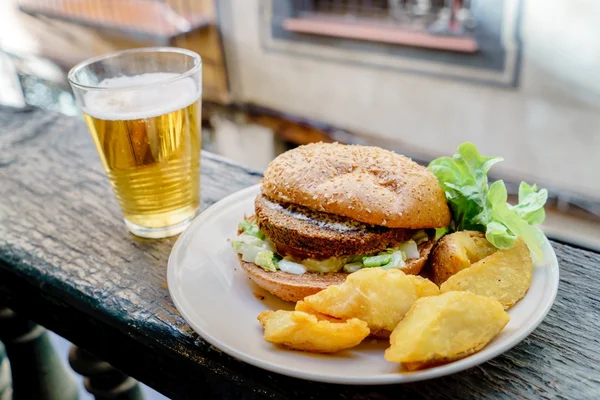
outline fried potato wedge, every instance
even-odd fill
[[[428,279],[417,275],[406,275],[407,278],[413,282],[417,291],[417,297],[421,297],[438,295],[440,292],[438,286]],[[302,300],[296,303],[295,310],[305,312],[316,316],[320,320],[327,320],[333,322],[343,322],[343,319],[324,314],[317,311],[308,305],[305,301]]]
[[[431,294],[437,294],[438,290],[433,283],[423,278],[407,275],[397,269],[365,268],[349,275],[343,284],[331,286],[316,294],[306,297],[296,309],[310,310],[328,316],[345,320],[356,318],[367,322],[373,336],[382,337],[387,337],[397,324],[404,316],[412,304],[420,295]]]
[[[512,248],[498,251],[454,275],[441,285],[441,292],[458,291],[469,291],[476,294],[493,298],[497,300],[507,309],[524,297],[532,282],[532,261],[529,250],[521,238],[517,240]]]
[[[430,280],[421,276],[417,275],[407,275],[407,278],[412,281],[416,288],[418,297],[435,296],[439,294],[440,290],[438,286]]]
[[[358,345],[370,332],[366,322],[354,318],[343,322],[336,323],[324,320],[319,320],[316,316],[298,311],[286,311],[282,310],[274,311],[267,310],[260,313],[258,319],[264,328],[264,340],[276,344],[280,344],[292,349],[320,353],[332,353]]]
[[[474,231],[460,231],[442,237],[437,244],[430,259],[431,271],[431,279],[439,286],[453,275],[497,251],[496,247],[487,241],[483,233]]]
[[[488,344],[504,327],[509,322],[509,316],[497,300],[467,292],[449,292],[436,296],[431,296],[418,299],[412,306],[404,318],[393,331],[390,338],[391,346],[385,351],[385,359],[391,362],[402,363],[405,369],[414,370],[463,358],[478,351]]]
[[[320,320],[324,320],[332,322],[344,322],[344,320],[339,318],[332,317],[332,316],[321,313],[315,310],[302,300],[297,302],[295,308],[296,311],[299,311],[316,316]]]

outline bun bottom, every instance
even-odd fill
[[[297,302],[303,299],[307,296],[317,293],[329,286],[343,283],[348,275],[348,273],[341,272],[331,273],[320,273],[308,272],[302,275],[296,275],[280,271],[272,272],[267,271],[253,263],[242,261],[239,255],[239,260],[242,267],[253,282],[263,289],[285,301],[292,302]],[[433,239],[423,243],[418,246],[420,254],[420,258],[408,260],[402,271],[408,274],[417,275],[424,266],[435,243]],[[386,336],[383,331],[380,335],[374,335],[379,337],[389,337],[389,331]]]
[[[280,271],[272,272],[267,271],[253,263],[243,261],[240,256],[240,264],[254,282],[263,289],[285,301],[292,302],[296,302],[301,300],[305,297],[319,292],[329,286],[343,283],[348,275],[347,273],[322,273],[307,272],[302,275],[296,275]]]

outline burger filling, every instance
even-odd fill
[[[386,268],[403,268],[406,260],[420,257],[418,245],[429,240],[428,234],[423,230],[416,231],[411,238],[395,246],[369,254],[346,255],[321,259],[312,257],[306,252],[289,246],[283,243],[275,243],[260,230],[257,224],[251,221],[246,220],[240,223],[237,237],[231,240],[231,244],[235,252],[241,255],[242,260],[253,263],[268,271],[274,272],[278,270],[292,274],[301,275],[306,272],[329,273],[342,271],[348,273],[355,272],[363,268],[379,267]]]

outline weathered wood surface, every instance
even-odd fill
[[[556,302],[545,321],[523,342],[496,359],[462,373],[428,382],[390,386],[353,387],[306,382],[267,372],[235,360],[208,345],[194,333],[177,312],[169,296],[166,284],[167,259],[174,240],[141,240],[128,234],[122,222],[120,212],[86,129],[81,121],[38,111],[15,113],[0,110],[0,302],[63,336],[124,372],[173,398],[240,399],[466,399],[470,398],[571,399],[598,399],[600,393],[600,255],[554,242],[561,269],[561,281]],[[261,175],[205,152],[202,159],[202,208],[231,193],[257,182]]]

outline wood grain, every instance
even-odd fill
[[[132,376],[173,398],[242,399],[450,399],[489,398],[546,399],[600,399],[600,276],[600,255],[554,242],[561,269],[561,280],[556,303],[543,323],[523,342],[496,359],[462,373],[424,383],[389,386],[339,386],[302,381],[267,372],[235,360],[207,344],[194,333],[177,312],[169,296],[166,281],[167,258],[175,239],[145,240],[132,237],[123,226],[120,212],[87,131],[80,120],[34,110],[17,113],[0,110],[0,303],[10,307],[63,336]],[[202,153],[201,197],[203,209],[227,195],[257,182],[262,175],[209,153]]]

